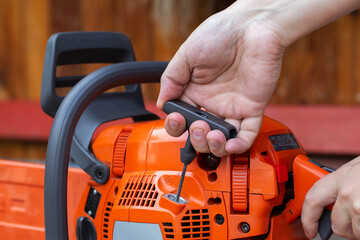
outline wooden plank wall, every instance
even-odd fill
[[[38,0],[34,1],[18,0],[0,0],[0,100],[39,100],[43,60],[47,40],[52,33],[63,31],[115,31],[125,33],[132,41],[138,61],[153,60],[170,60],[173,55],[181,44],[193,30],[207,17],[227,7],[233,1],[227,0],[108,0]],[[339,104],[354,105],[360,103],[360,18],[358,10],[298,41],[285,51],[283,70],[279,84],[270,103],[283,104]],[[0,140],[0,157],[33,158],[44,158],[45,143],[15,142]],[[159,90],[158,84],[143,86],[145,100],[155,101]],[[60,69],[65,74],[69,69]]]
[[[137,60],[141,61],[152,60],[170,60],[172,56],[180,45],[187,37],[201,22],[214,13],[226,8],[233,1],[225,0],[165,0],[105,0],[38,0],[34,1],[20,0],[0,0],[0,100],[39,100],[43,60],[45,52],[46,41],[53,33],[65,31],[114,31],[121,32],[127,35],[133,43],[136,54]],[[39,142],[17,141],[0,139],[0,158],[18,158],[45,159],[45,143]],[[159,86],[154,84],[143,87],[146,100],[155,100],[158,93]],[[92,67],[84,69],[80,67],[80,69],[59,68],[59,74],[65,74],[69,72],[84,71],[88,72]],[[27,116],[23,116],[25,122]]]
[[[279,82],[278,86],[272,99],[272,103],[309,104],[335,104],[356,105],[360,103],[360,11],[358,10],[324,27],[301,39],[287,49],[285,53],[282,75]]]
[[[232,1],[202,0],[137,0],[109,0],[105,1],[97,0],[39,0],[35,1],[17,0],[0,0],[0,53],[0,99],[38,100],[40,96],[40,88],[43,60],[47,40],[52,33],[66,31],[114,31],[121,32],[127,35],[133,43],[138,61],[153,60],[170,60],[180,45],[195,28],[199,24],[210,15],[223,9],[229,5]],[[146,99],[156,99],[158,86],[146,88]]]

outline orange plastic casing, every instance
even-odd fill
[[[0,239],[39,240],[45,239],[44,216],[44,182],[45,164],[28,161],[0,160],[0,167],[1,171],[0,178]],[[90,177],[79,168],[70,166],[68,176],[68,206],[69,238],[75,240],[76,238],[73,223],[73,219],[82,193]]]
[[[276,151],[270,141],[269,136],[293,134],[288,128],[274,120],[265,117],[261,130],[253,146],[247,153],[239,155],[232,155],[221,158],[217,166],[207,166],[208,155],[199,153],[196,159],[188,166],[182,190],[181,197],[187,200],[188,204],[179,204],[166,197],[169,193],[176,194],[183,166],[180,160],[180,150],[184,145],[187,138],[187,132],[178,138],[171,137],[165,131],[162,120],[113,126],[106,128],[98,135],[93,143],[92,148],[96,157],[110,166],[111,174],[109,181],[103,185],[97,184],[93,181],[89,181],[78,206],[75,219],[75,225],[78,217],[88,217],[96,228],[97,239],[114,239],[114,227],[117,222],[127,222],[156,224],[160,229],[163,239],[271,239],[276,240],[287,239],[305,239],[299,219],[289,224],[283,219],[282,212],[285,207],[286,199],[291,195],[293,190],[286,187],[287,178],[293,167],[293,161],[298,154],[305,154],[300,144],[295,148]],[[97,207],[95,217],[91,217],[85,210],[90,189],[94,189],[101,194]]]
[[[314,183],[324,176],[330,173],[329,172],[319,167],[313,163],[309,161],[310,159],[304,155],[300,155],[295,158],[293,165],[294,185],[294,199],[290,200],[283,214],[286,221],[290,223],[294,221],[301,215],[302,207],[305,197],[307,193]]]

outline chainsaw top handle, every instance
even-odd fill
[[[84,78],[71,89],[62,102],[58,109],[54,120],[49,138],[46,159],[44,192],[45,198],[45,229],[46,239],[59,240],[68,240],[67,201],[67,172],[70,156],[70,149],[76,125],[84,111],[91,102],[107,90],[120,85],[158,82],[167,65],[167,62],[126,62],[111,65],[97,70]]]
[[[41,104],[45,113],[53,118],[63,98],[63,97],[57,95],[55,89],[57,88],[72,87],[85,76],[76,76],[56,77],[56,67],[62,65],[97,63],[114,63],[135,61],[135,56],[131,42],[126,36],[120,33],[112,32],[63,32],[61,33],[56,33],[49,38],[46,49],[42,80],[41,99]]]
[[[61,65],[92,63],[105,63],[134,62],[135,58],[131,42],[126,36],[120,33],[110,32],[64,32],[54,34],[48,41],[44,64],[41,95],[41,104],[43,109],[49,116],[54,117],[63,97],[56,95],[56,89],[63,87],[72,87],[86,76],[78,76],[56,77],[56,66]],[[146,110],[144,104],[140,84],[125,85],[125,91],[105,93],[91,102],[82,115],[76,127],[71,148],[71,157],[77,164],[81,168],[96,182],[103,185],[108,179],[110,174],[110,169],[106,164],[100,161],[91,153],[90,146],[91,139],[97,127],[103,123],[118,119],[130,117],[135,121],[159,119],[156,115]]]

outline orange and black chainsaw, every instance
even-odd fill
[[[265,117],[259,134],[254,144],[247,153],[218,158],[210,154],[196,153],[187,139],[187,133],[178,138],[170,137],[164,129],[164,121],[145,109],[139,84],[157,82],[166,67],[167,62],[136,62],[130,41],[121,33],[97,32],[56,33],[49,40],[46,52],[42,86],[42,107],[54,120],[48,144],[45,175],[45,226],[46,240],[68,240],[67,201],[67,169],[71,158],[91,177],[79,203],[74,222],[78,240],[110,239],[141,240],[197,239],[201,240],[220,239],[270,239],[275,240],[306,239],[299,218],[305,194],[312,184],[331,170],[318,165],[307,157],[299,142],[290,130],[279,122]],[[214,129],[219,129],[228,138],[236,136],[236,130],[229,124],[199,109],[178,101],[169,101],[164,108],[165,113],[179,112],[186,118],[188,127],[194,120],[204,120]],[[85,63],[112,63],[86,76],[56,77],[56,65],[79,64]],[[328,214],[323,216],[320,229],[323,239],[328,239],[331,233]],[[126,118],[127,122],[111,124],[94,135],[100,124]],[[57,96],[55,88],[73,87],[65,97]],[[110,89],[125,84],[125,92],[106,92]]]

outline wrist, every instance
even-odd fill
[[[285,0],[270,1],[258,0],[238,0],[226,10],[228,10],[234,14],[239,14],[242,22],[246,19],[246,26],[250,27],[253,25],[260,25],[267,29],[271,30],[275,34],[282,40],[283,47],[287,47],[295,41],[309,33],[331,22],[359,8],[360,8],[360,0],[344,0],[340,1],[336,0],[295,0],[291,1]]]

